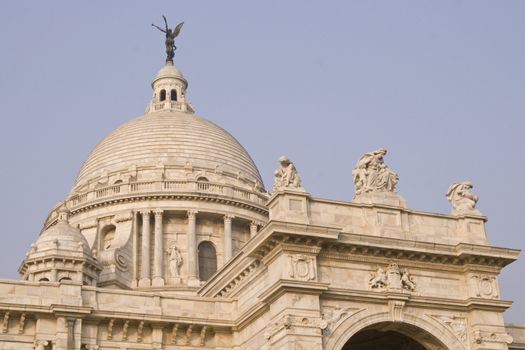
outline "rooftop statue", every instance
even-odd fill
[[[174,41],[179,34],[184,22],[179,23],[173,30],[168,27],[166,16],[162,16],[165,24],[165,28],[162,28],[154,24],[151,25],[158,29],[166,35],[165,43],[166,47],[166,55],[167,53],[166,63],[170,62],[173,63],[173,58],[175,53],[176,47]]]
[[[452,214],[470,213],[473,214],[482,215],[475,207],[477,202],[479,198],[474,194],[470,190],[474,187],[470,181],[464,181],[459,183],[455,183],[449,186],[448,190],[446,194],[447,199],[451,202],[452,206]]]
[[[298,189],[301,188],[301,179],[293,163],[285,156],[279,157],[280,167],[274,171],[274,184],[273,189],[274,191],[279,190],[286,188],[294,188]]]
[[[356,195],[372,192],[395,192],[395,188],[399,178],[397,174],[387,167],[383,159],[387,152],[383,147],[378,150],[366,153],[360,158],[352,172]]]

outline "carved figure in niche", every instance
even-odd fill
[[[387,286],[387,276],[385,271],[382,267],[378,267],[377,272],[375,273],[371,273],[371,277],[369,281],[371,288],[382,288]]]
[[[114,239],[115,233],[115,231],[114,230],[110,230],[112,231],[108,231],[104,236],[103,241],[103,249],[106,250],[107,250],[112,247],[111,246]]]
[[[372,192],[394,192],[399,179],[397,174],[387,167],[383,159],[387,152],[383,147],[375,151],[366,153],[358,160],[355,168],[352,171],[352,173],[356,195]]]
[[[301,188],[301,179],[293,163],[285,156],[279,157],[280,167],[274,171],[274,184],[273,189],[274,191],[285,188]]]
[[[412,291],[414,291],[416,286],[412,279],[409,272],[408,271],[406,268],[402,270],[401,275],[401,279],[402,287],[405,289]]]
[[[179,270],[183,260],[179,250],[175,245],[171,245],[167,251],[169,255],[169,268],[171,275],[171,276],[176,278],[180,277]]]
[[[478,214],[480,214],[478,210],[474,208],[479,198],[470,191],[474,187],[470,181],[462,181],[464,182],[456,183],[452,184],[448,189],[446,196],[452,205],[453,212],[462,213],[468,212]]]

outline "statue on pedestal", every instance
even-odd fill
[[[294,165],[286,156],[279,157],[280,167],[274,171],[274,182],[273,189],[274,191],[279,190],[286,188],[290,188],[301,189],[301,178]]]
[[[373,192],[395,192],[395,188],[399,179],[397,174],[388,168],[383,159],[387,152],[383,147],[375,151],[366,153],[360,158],[352,172],[354,183],[356,196],[362,194]]]
[[[455,183],[449,186],[446,196],[449,201],[452,205],[452,213],[455,214],[468,213],[480,215],[482,214],[475,208],[476,204],[479,199],[478,196],[474,195],[470,190],[474,187],[470,181],[462,181],[464,182]]]
[[[180,278],[179,269],[182,264],[182,257],[179,250],[175,245],[171,245],[167,251],[169,255],[169,268],[171,276],[171,277],[176,278]]]

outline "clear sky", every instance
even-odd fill
[[[161,14],[166,14],[171,24],[186,22],[177,44],[175,61],[189,82],[188,97],[199,114],[229,130],[251,154],[269,188],[279,155],[286,154],[294,161],[303,178],[304,187],[317,197],[351,200],[353,193],[351,170],[362,153],[382,147],[388,148],[386,163],[401,176],[398,189],[413,209],[447,213],[451,209],[444,195],[451,182],[471,179],[480,198],[478,208],[490,218],[486,228],[492,245],[524,249],[525,145],[523,134],[525,127],[525,1],[258,1],[5,1],[0,6],[0,131],[2,242],[0,249],[0,277],[18,278],[17,269],[52,206],[67,195],[82,163],[92,149],[110,130],[143,112],[151,96],[150,81],[164,61],[163,35],[151,27],[151,23],[162,24]],[[502,271],[500,283],[502,298],[516,301],[505,317],[507,322],[525,323],[525,255]]]

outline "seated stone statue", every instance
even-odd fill
[[[446,196],[452,205],[452,214],[470,213],[473,214],[482,215],[475,207],[477,202],[479,198],[470,191],[474,187],[470,181],[462,181],[464,182],[456,183],[452,184],[448,189]]]
[[[279,190],[286,188],[301,188],[301,179],[293,163],[285,156],[279,157],[280,167],[274,171],[274,182],[273,189],[274,191]]]
[[[387,152],[383,147],[375,151],[366,153],[360,158],[352,172],[356,195],[372,192],[394,192],[398,181],[398,177],[396,173],[391,170],[384,163],[383,159]]]

